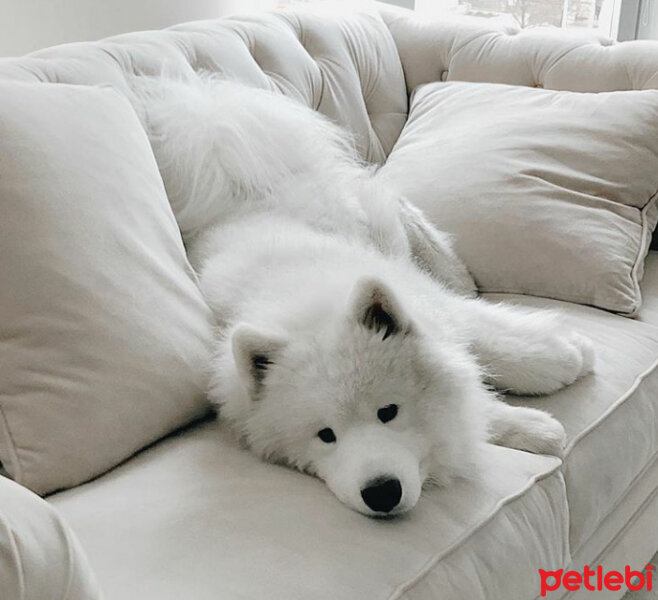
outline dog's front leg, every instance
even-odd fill
[[[559,314],[551,311],[533,311],[519,307],[490,304],[480,300],[461,299],[463,305],[458,312],[462,327],[466,329],[474,351],[486,374],[487,380],[497,389],[519,395],[539,395],[553,393],[571,384],[583,375],[592,370],[594,358],[593,346],[589,339],[565,327]]]
[[[540,454],[547,454],[561,457],[566,441],[566,435],[563,427],[560,422],[546,412],[535,408],[512,406],[500,400],[492,400],[487,406],[486,412],[488,436],[488,441],[493,444]]]

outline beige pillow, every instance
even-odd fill
[[[0,406],[0,460],[10,477],[41,494],[80,483],[109,469],[139,449],[206,412],[204,368],[211,338],[211,316],[198,290],[145,133],[128,102],[110,89],[48,84],[0,83]]]
[[[629,315],[637,313],[641,303],[640,286],[644,260],[658,215],[656,200],[658,188],[658,90],[612,92],[595,94],[556,91],[492,84],[451,82],[424,85],[414,92],[408,123],[379,175],[422,209],[438,228],[455,234],[456,247],[483,292],[517,293],[548,297],[595,306]]]

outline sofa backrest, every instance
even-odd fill
[[[450,80],[498,83],[584,92],[653,89],[658,88],[658,41],[640,41],[616,43],[594,32],[575,32],[552,28],[539,28],[523,30],[506,30],[479,24],[455,23],[425,20],[411,12],[382,8],[380,12],[396,44],[405,75],[408,94],[420,84]],[[651,248],[658,251],[658,230],[654,233]]]
[[[424,20],[411,11],[381,9],[381,14],[396,43],[406,79],[409,92],[422,83],[451,80],[498,83],[584,92],[596,92],[658,88],[658,43],[654,41],[640,41],[616,43],[594,31],[572,31],[546,27],[522,30],[474,24]]]
[[[352,132],[362,157],[373,163],[383,163],[398,136],[407,116],[407,97],[403,72],[393,39],[375,7],[355,12],[347,7],[344,12],[324,15],[321,10],[287,10],[250,16],[189,23],[165,30],[125,34],[100,41],[68,44],[39,51],[22,58],[0,59],[0,78],[92,85],[108,84],[129,95],[133,75],[166,73],[173,76],[183,75],[189,68],[238,79],[247,84],[284,93],[323,113]]]
[[[110,85],[129,96],[134,74],[182,74],[190,68],[236,78],[248,84],[285,93],[330,117],[352,133],[363,159],[375,163],[384,163],[406,120],[409,94],[418,84],[443,80],[484,81],[578,91],[602,91],[658,88],[658,42],[639,41],[616,44],[594,33],[576,33],[555,29],[509,30],[494,25],[424,20],[413,12],[375,3],[368,5],[346,2],[342,11],[317,5],[255,15],[190,23],[163,30],[122,35],[97,42],[69,44],[42,50],[21,58],[0,59],[0,78],[91,85]]]

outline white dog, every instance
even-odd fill
[[[490,304],[472,297],[476,286],[450,246],[447,236],[431,228],[419,211],[377,186],[376,172],[357,161],[348,136],[316,112],[282,96],[212,79],[185,81],[141,77],[135,89],[169,195],[203,291],[221,329],[212,366],[210,396],[250,448],[260,456],[321,477],[343,503],[364,514],[378,516],[403,513],[416,505],[425,481],[447,483],[451,478],[470,474],[485,441],[538,453],[561,454],[565,437],[563,427],[546,412],[502,403],[492,388],[518,394],[548,394],[567,386],[592,368],[593,354],[589,341],[560,327],[557,314]]]

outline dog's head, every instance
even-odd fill
[[[485,393],[476,363],[462,345],[423,329],[383,282],[369,279],[358,282],[346,306],[302,331],[268,331],[242,323],[233,329],[217,358],[212,393],[221,406],[221,415],[231,420],[251,449],[264,458],[283,463],[319,476],[339,499],[353,509],[372,517],[404,513],[416,505],[424,482],[429,478],[442,481],[462,472],[470,464],[472,450],[482,436],[481,418],[472,407],[478,395]]]

